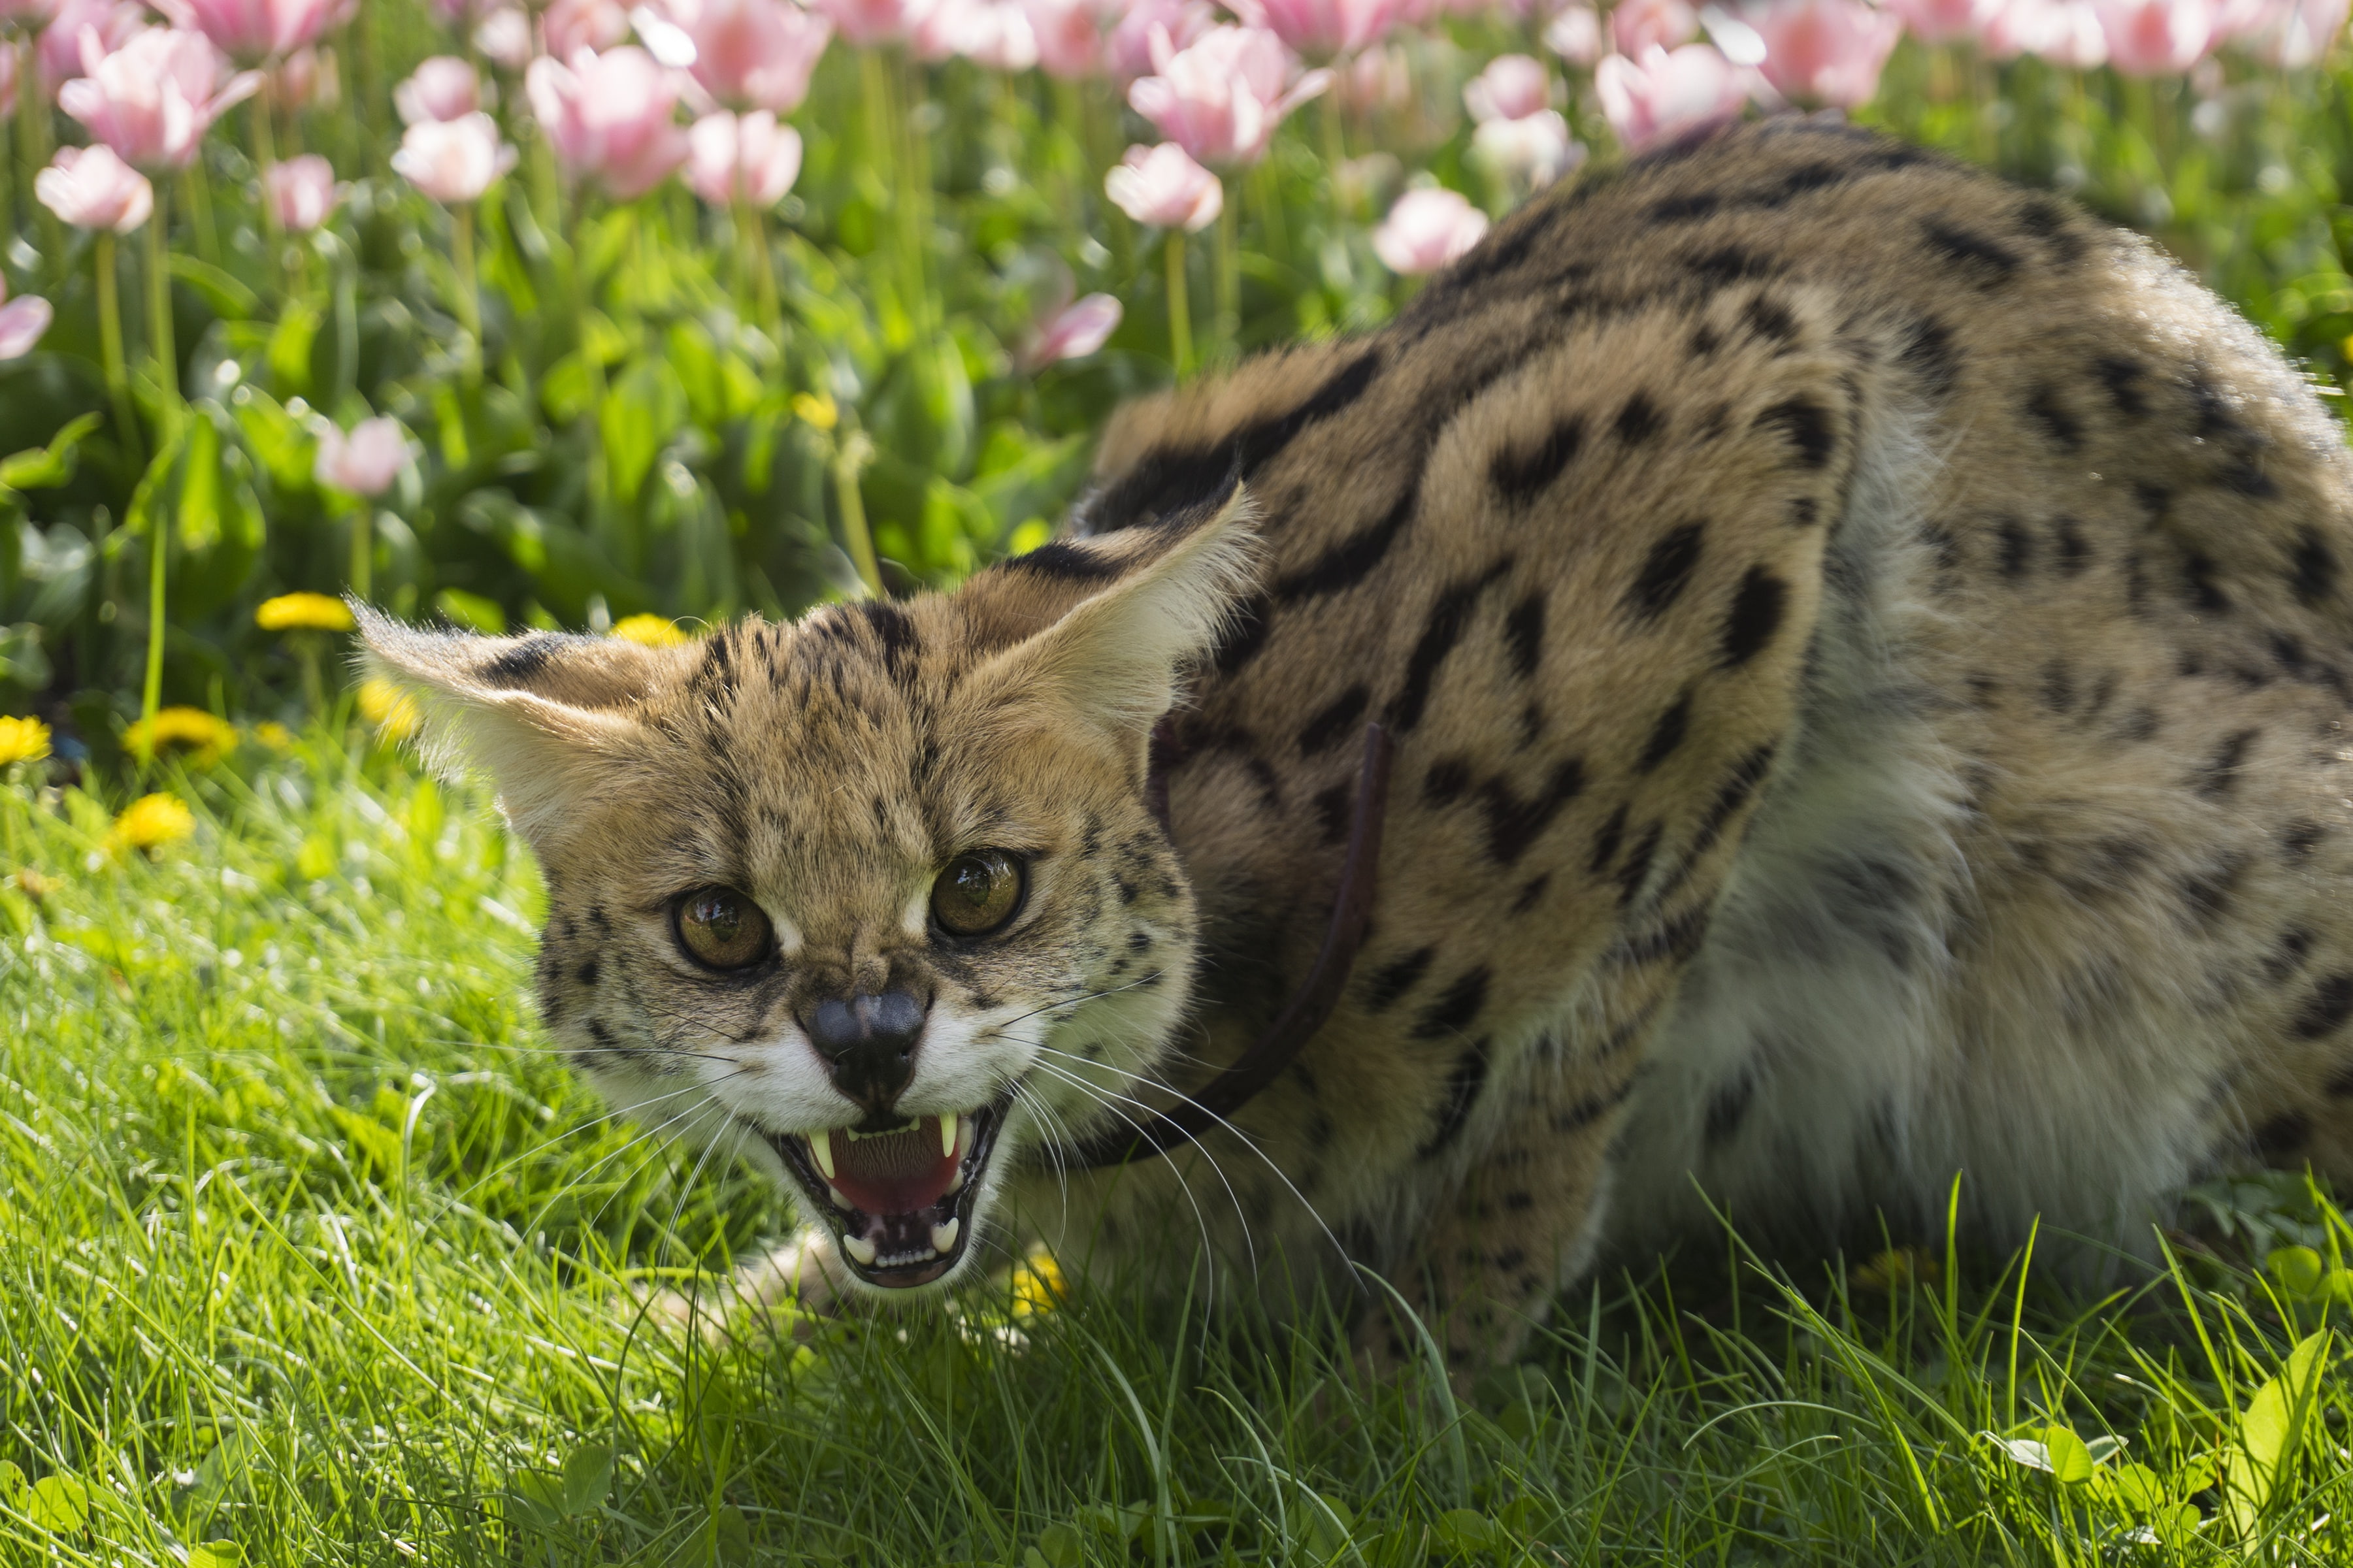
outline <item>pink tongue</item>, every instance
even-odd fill
[[[861,1211],[877,1215],[926,1210],[945,1195],[957,1170],[955,1154],[941,1154],[941,1118],[925,1117],[905,1131],[881,1136],[852,1139],[845,1132],[837,1132],[829,1139],[835,1171],[832,1184]]]

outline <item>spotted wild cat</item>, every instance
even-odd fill
[[[1102,1270],[1203,1234],[1234,1289],[1371,1264],[1436,1320],[1458,1364],[1502,1356],[1603,1245],[1641,1251],[1708,1222],[1704,1192],[1760,1234],[1813,1246],[1873,1221],[1938,1227],[1954,1173],[1974,1233],[2016,1239],[2031,1220],[2131,1244],[2169,1190],[2233,1162],[2303,1162],[2353,1178],[2353,752],[2345,731],[2353,659],[2353,473],[2339,429],[2274,349],[2152,247],[2054,200],[1837,123],[1786,118],[1686,142],[1532,203],[1375,333],[1299,346],[1118,413],[1068,536],[941,594],[734,625],[678,649],[546,634],[497,640],[367,622],[374,657],[426,697],[439,755],[485,769],[550,887],[538,984],[547,1026],[607,1095],[687,1139],[741,1146],[792,1188],[813,1227],[772,1280],[890,1291],[949,1281],[1026,1226]],[[1059,1175],[1054,1163],[1208,1080],[1300,993],[1328,931],[1370,725],[1394,747],[1369,921],[1329,1016],[1280,1076],[1198,1142],[1116,1171]],[[1366,1350],[1392,1354],[1386,1318],[1367,1313]]]

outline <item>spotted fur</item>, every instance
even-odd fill
[[[2182,1182],[2242,1161],[2306,1161],[2353,1179],[2353,926],[2337,912],[2353,837],[2346,779],[2353,479],[2338,430],[2275,351],[2145,242],[1955,164],[1835,123],[1788,119],[1689,142],[1533,203],[1374,334],[1302,346],[1119,414],[1069,536],[942,595],[732,626],[683,651],[370,631],[379,655],[461,720],[443,732],[489,765],[550,874],[542,993],[550,1025],[616,1094],[705,1135],[843,1124],[791,1021],[796,995],[904,976],[937,1000],[906,1110],[938,1112],[1021,1084],[990,1209],[1102,1268],[1166,1255],[1172,1214],[1212,1244],[1229,1282],[1379,1268],[1440,1321],[1458,1364],[1502,1354],[1602,1246],[1648,1251],[1725,1205],[1765,1234],[1820,1245],[1886,1212],[1900,1227],[1940,1225],[1955,1173],[1971,1229],[1999,1242],[2044,1223],[2132,1246]],[[1357,733],[1388,726],[1397,758],[1373,927],[1338,1012],[1281,1081],[1198,1148],[1111,1176],[1057,1173],[1056,1152],[1208,1077],[1279,1011],[1320,943],[1351,805]],[[793,936],[774,972],[728,989],[682,974],[657,913],[681,887],[741,885]],[[945,945],[903,914],[946,855],[987,841],[1033,855],[1033,903],[997,944]]]

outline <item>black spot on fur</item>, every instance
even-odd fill
[[[1270,607],[1264,595],[1254,595],[1237,607],[1212,658],[1219,674],[1230,676],[1243,667],[1263,648],[1270,632]]]
[[[1557,421],[1541,440],[1526,450],[1505,447],[1498,449],[1490,461],[1490,480],[1504,502],[1514,506],[1524,505],[1553,482],[1582,447],[1585,431],[1582,416],[1572,416]]]
[[[500,689],[523,686],[542,673],[559,649],[568,639],[559,634],[539,634],[525,638],[480,667],[478,678],[487,684]]]
[[[2024,524],[2015,518],[2004,517],[1998,525],[1998,569],[2002,576],[2014,581],[2023,577],[2031,568],[2032,540]]]
[[[2054,264],[2063,268],[2079,261],[2085,251],[2084,241],[2063,205],[2052,197],[2033,195],[2023,201],[2019,210],[2019,225],[2030,235],[2042,243]]]
[[[1071,581],[1094,581],[1116,577],[1123,572],[1123,563],[1107,552],[1071,542],[1052,541],[1006,563],[1003,569],[1020,572],[1047,578]]]
[[[1629,806],[1621,802],[1596,833],[1588,863],[1588,870],[1597,877],[1604,874],[1614,861],[1622,842],[1629,817]]]
[[[1299,735],[1298,743],[1303,755],[1312,756],[1327,750],[1349,735],[1370,704],[1370,691],[1366,685],[1360,683],[1350,688],[1310,720]]]
[[[1736,1077],[1717,1085],[1707,1102],[1704,1129],[1704,1142],[1709,1150],[1717,1149],[1736,1135],[1754,1101],[1757,1085],[1753,1071],[1745,1066]]]
[[[1652,772],[1682,744],[1688,732],[1692,701],[1691,694],[1687,691],[1662,711],[1654,725],[1635,768],[1637,774],[1647,774]]]
[[[893,679],[902,679],[912,668],[920,646],[920,639],[913,619],[904,610],[884,600],[865,600],[857,606],[881,645],[886,669]]]
[[[2305,604],[2317,605],[2332,596],[2338,572],[2338,563],[2334,551],[2314,530],[2307,528],[2301,533],[2294,559],[2291,579],[2295,593]]]
[[[1418,1015],[1410,1034],[1417,1039],[1441,1038],[1466,1031],[1482,1011],[1492,981],[1492,973],[1484,965],[1469,969],[1453,981]]]
[[[1409,658],[1405,683],[1388,710],[1389,724],[1401,735],[1413,730],[1421,720],[1438,671],[1466,629],[1473,608],[1487,587],[1510,569],[1512,559],[1506,556],[1479,576],[1449,587],[1431,605],[1421,635]]]
[[[1522,887],[1510,908],[1510,913],[1515,916],[1524,915],[1533,910],[1541,900],[1549,884],[1550,872],[1540,874],[1531,879]]]
[[[2147,370],[2140,363],[2126,356],[2108,355],[2095,360],[2095,372],[2118,414],[2126,420],[2138,420],[2149,412],[2148,401],[2141,389]]]
[[[2335,1034],[2353,1014],[2353,973],[2339,973],[2322,979],[2303,1003],[2292,1026],[2298,1038],[2316,1039]]]
[[[578,983],[586,987],[596,985],[599,976],[599,967],[597,960],[591,958],[580,963],[575,972],[575,977]]]
[[[1489,1041],[1482,1037],[1459,1054],[1450,1070],[1439,1109],[1438,1120],[1430,1136],[1416,1151],[1418,1159],[1428,1160],[1440,1155],[1460,1137],[1476,1104],[1489,1070]]]
[[[1802,335],[1797,320],[1785,305],[1761,293],[1748,302],[1743,312],[1743,319],[1758,336],[1782,344],[1796,344]]]
[[[1613,433],[1620,441],[1630,447],[1642,445],[1665,429],[1666,419],[1653,402],[1644,394],[1637,393],[1629,398],[1613,423]]]
[[[2284,858],[2291,864],[2301,864],[2308,860],[2327,831],[2322,824],[2307,820],[2298,820],[2290,823],[2282,833],[2282,847]]]
[[[1620,890],[1619,905],[1621,909],[1630,904],[1639,892],[1648,877],[1663,833],[1663,823],[1653,822],[1643,833],[1612,878]]]
[[[1423,784],[1423,796],[1426,804],[1437,807],[1450,805],[1462,798],[1472,786],[1472,778],[1468,760],[1458,754],[1435,760],[1426,773]]]
[[[1981,288],[1991,288],[2009,282],[2021,265],[2019,255],[1991,238],[1936,220],[1924,222],[1922,230],[1933,254],[1969,273]]]
[[[2074,689],[2072,671],[2063,660],[2054,659],[2046,663],[2041,676],[2039,699],[2044,708],[2053,712],[2063,712],[2073,704]]]
[[[2232,895],[2247,865],[2244,855],[2230,855],[2205,869],[2181,877],[2178,886],[2193,923],[2211,928],[2227,914]]]
[[[2254,1131],[2251,1139],[2252,1149],[2260,1158],[2275,1159],[2290,1154],[2303,1147],[2311,1137],[2312,1124],[2308,1116],[2295,1112],[2284,1112],[2271,1118]]]
[[[2036,423],[2053,444],[2069,452],[2079,450],[2083,440],[2083,428],[2080,421],[2063,404],[2054,386],[2044,383],[2032,390],[2025,405],[2026,414]]]
[[[1760,431],[1778,428],[1796,448],[1801,467],[1819,469],[1826,466],[1836,443],[1831,413],[1815,401],[1801,397],[1786,400],[1763,410],[1755,419],[1751,427]]]
[[[2263,972],[2267,984],[2277,984],[2291,977],[2306,962],[2314,939],[2313,932],[2299,926],[2284,931],[2274,942],[2272,952],[2264,961]]]
[[[1704,938],[1714,914],[1712,906],[1701,902],[1662,926],[1624,938],[1609,956],[1612,962],[1625,967],[1637,967],[1663,961],[1684,962],[1696,953]]]
[[[1915,322],[1896,360],[1916,377],[1923,391],[1938,399],[1949,396],[1957,384],[1961,363],[1948,328],[1939,321],[1924,317]]]
[[[1411,520],[1419,506],[1419,482],[1418,474],[1379,521],[1337,544],[1306,566],[1275,583],[1274,596],[1286,600],[1308,599],[1342,591],[1360,582],[1377,567]]]
[[[1701,554],[1704,525],[1694,521],[1670,531],[1652,545],[1628,595],[1627,606],[1638,620],[1652,620],[1663,614],[1682,594],[1694,574]]]
[[[1742,247],[1730,245],[1683,257],[1682,264],[1710,288],[1721,288],[1745,280],[1774,277],[1780,269],[1774,262],[1754,251]]]
[[[1546,596],[1541,589],[1532,592],[1509,612],[1504,626],[1505,639],[1513,669],[1522,679],[1530,679],[1535,674],[1540,663],[1546,610]]]
[[[2077,519],[2070,516],[2061,516],[2054,522],[2054,544],[2056,565],[2063,575],[2073,576],[2083,571],[2091,560],[2091,550]]]
[[[1746,574],[1736,594],[1722,631],[1721,664],[1734,668],[1750,660],[1772,640],[1787,612],[1788,587],[1784,581],[1764,566],[1754,566]]]
[[[1585,1099],[1554,1114],[1549,1122],[1550,1129],[1556,1135],[1565,1135],[1577,1131],[1598,1121],[1625,1103],[1632,1094],[1637,1080],[1630,1076],[1616,1088]]]
[[[2189,552],[2184,563],[2184,580],[2188,600],[2193,607],[2207,613],[2221,614],[2230,609],[2230,601],[2213,580],[2216,568],[2212,560],[2199,551]]]
[[[2260,734],[2260,729],[2248,728],[2231,732],[2193,775],[2193,786],[2199,795],[2209,799],[2218,799],[2227,796],[2238,783],[2247,752]]]
[[[1714,215],[1723,205],[1723,197],[1715,193],[1694,193],[1660,199],[1651,205],[1649,216],[1655,224],[1669,224],[1695,221]]]
[[[1585,780],[1583,764],[1573,757],[1557,764],[1544,786],[1535,795],[1523,799],[1500,779],[1488,780],[1482,786],[1489,856],[1503,866],[1515,865],[1567,804],[1582,793]]]
[[[1390,1007],[1410,991],[1429,969],[1437,955],[1435,947],[1425,946],[1405,954],[1376,970],[1370,977],[1365,993],[1365,1005],[1368,1012],[1378,1013]]]
[[[1311,804],[1321,826],[1323,841],[1327,845],[1339,843],[1345,839],[1349,826],[1353,798],[1351,785],[1341,782],[1314,795]]]

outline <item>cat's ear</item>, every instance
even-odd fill
[[[590,793],[610,787],[612,771],[641,753],[643,738],[638,705],[680,669],[681,650],[653,648],[624,638],[544,633],[500,637],[406,626],[362,605],[353,606],[370,671],[402,688],[417,701],[422,722],[416,741],[429,765],[446,775],[486,774],[512,826],[536,846],[545,847]]]
[[[1102,539],[1046,545],[1001,567],[1000,595],[1027,593],[1041,628],[999,650],[975,673],[974,689],[997,704],[1045,704],[1053,716],[1092,727],[1124,748],[1140,747],[1152,726],[1175,702],[1185,668],[1212,651],[1254,579],[1255,507],[1237,479],[1208,502],[1152,527],[1125,530]],[[1000,603],[991,607],[1000,615],[1015,606]]]

